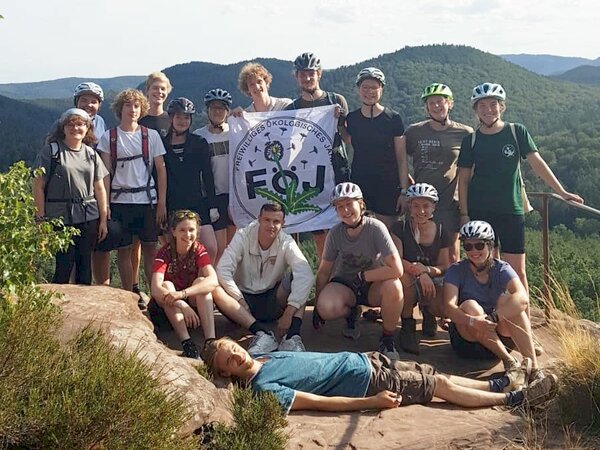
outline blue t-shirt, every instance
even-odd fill
[[[470,299],[477,301],[483,308],[486,314],[492,312],[495,308],[499,295],[505,291],[507,286],[510,281],[518,276],[511,266],[506,262],[496,259],[489,275],[489,281],[484,284],[479,283],[475,277],[469,266],[470,262],[466,259],[456,263],[449,267],[444,276],[444,283],[449,283],[457,287],[459,291],[458,298],[458,304]]]
[[[273,392],[285,412],[289,413],[297,391],[324,396],[340,396],[360,398],[366,395],[371,373],[371,365],[364,354],[351,352],[329,353],[305,352],[278,352],[261,356],[268,358],[263,364],[259,371],[251,380],[252,388],[255,392],[268,391]]]

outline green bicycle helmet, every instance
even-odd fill
[[[453,94],[451,90],[447,85],[439,83],[434,83],[425,87],[421,96],[421,100],[425,101],[428,97],[436,95],[440,95],[450,100],[453,100]]]

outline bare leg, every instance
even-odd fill
[[[211,262],[215,262],[217,257],[218,247],[214,229],[213,229],[212,225],[202,225],[198,236],[198,240],[203,244],[207,251],[211,260]]]
[[[442,375],[435,375],[436,379],[436,387],[434,393],[435,397],[445,400],[450,403],[465,407],[478,407],[500,405],[506,404],[506,395],[503,393],[494,393],[462,386],[454,383],[448,378]]]
[[[538,366],[537,358],[534,349],[530,321],[526,313],[523,311],[513,317],[504,319],[501,319],[498,325],[498,329],[502,334],[509,335],[513,340],[520,353],[525,357],[531,358],[533,368],[537,368]]]
[[[130,246],[125,248],[121,248],[117,250],[117,263],[121,280],[121,284],[123,289],[128,291],[132,291],[133,279],[132,268],[131,264],[132,256],[131,258],[132,247]]]
[[[213,301],[211,293],[201,294],[190,297],[190,304],[196,307],[201,323],[203,332],[205,339],[216,338],[215,329],[214,312]],[[195,280],[193,284],[196,284],[203,280],[203,277],[200,277]]]
[[[484,380],[478,380],[459,376],[442,374],[445,376],[453,383],[460,386],[489,392],[489,382]]]
[[[256,320],[249,311],[245,308],[236,300],[229,295],[222,287],[218,286],[212,293],[213,301],[219,310],[230,319],[237,323],[245,328],[249,328]]]
[[[323,320],[334,320],[340,318],[344,318],[349,316],[351,312],[351,308],[356,305],[356,299],[352,290],[343,284],[334,282],[330,282],[322,290],[317,300],[317,311]]]
[[[184,316],[179,307],[175,305],[167,305],[160,299],[156,299],[159,306],[163,309],[177,336],[180,341],[191,339],[185,322]],[[177,292],[172,282],[168,281],[164,281],[162,286],[172,292]]]
[[[391,334],[395,332],[403,307],[403,293],[401,281],[397,279],[391,279],[378,282],[374,282],[369,290],[368,301],[370,306],[381,306],[381,312],[384,332]]]
[[[149,287],[151,284],[152,274],[152,270],[156,253],[156,243],[142,243],[141,245],[144,262],[144,268],[147,284]]]
[[[138,238],[134,236],[133,240],[133,244],[131,250],[130,262],[132,270],[132,284],[139,284],[139,271],[141,259],[141,244]]]
[[[403,307],[401,315],[404,318],[413,318],[413,313],[414,307],[416,303],[416,296],[415,277],[411,275],[406,272],[405,271],[400,279],[402,285],[404,300]]]
[[[110,285],[110,252],[95,251],[92,255],[92,265],[93,277],[96,285]]]
[[[503,259],[515,270],[528,294],[529,290],[526,272],[526,254],[516,254],[503,252]],[[528,309],[528,317],[529,315],[529,307]]]

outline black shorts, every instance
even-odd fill
[[[397,210],[397,203],[399,195],[397,185],[391,186],[386,186],[381,180],[377,180],[381,183],[375,186],[373,183],[365,184],[359,184],[363,193],[363,198],[365,202],[367,210],[371,211],[377,214],[391,216],[395,216],[399,214]]]
[[[434,213],[434,221],[442,225],[443,229],[444,229],[449,233],[458,233],[460,229],[460,214],[458,204],[452,204],[450,209],[438,210],[436,209]]]
[[[159,230],[156,224],[156,212],[154,206],[147,204],[128,204],[112,203],[111,208],[112,218],[120,222],[122,230],[121,247],[130,246],[133,242],[133,237],[137,236],[142,243],[157,243]]]
[[[357,305],[362,305],[369,306],[368,299],[368,293],[372,283],[366,282],[364,286],[359,290],[357,289],[345,280],[340,277],[333,277],[330,282],[338,283],[343,285],[351,289],[355,296]]]
[[[449,325],[449,333],[451,345],[454,350],[459,356],[471,359],[498,359],[498,356],[478,342],[474,342],[468,341],[461,336],[457,329],[455,324],[451,322]],[[509,352],[516,348],[514,341],[509,337],[499,335],[500,339]]]
[[[101,252],[109,252],[125,246],[127,246],[122,244],[123,234],[121,223],[117,220],[111,217],[111,220],[107,221],[107,225],[108,233],[104,240],[97,242],[94,250]]]
[[[514,254],[525,254],[525,234],[524,215],[503,214],[488,212],[469,211],[471,220],[482,220],[490,223],[495,233],[495,246],[499,245],[502,252]]]
[[[226,229],[230,225],[234,225],[230,218],[228,209],[229,203],[229,194],[221,194],[216,196],[216,204],[215,206],[218,210],[220,216],[218,220],[212,224],[215,231]],[[206,223],[210,225],[210,220]]]
[[[256,294],[242,292],[244,299],[250,308],[251,313],[258,321],[271,322],[280,318],[284,312],[285,306],[278,303],[276,296],[277,289],[279,288],[280,282],[272,288],[262,293]]]

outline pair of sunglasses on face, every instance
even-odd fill
[[[464,250],[468,252],[474,249],[480,251],[484,249],[486,245],[487,244],[483,242],[473,243],[475,244],[465,242],[463,245]]]

